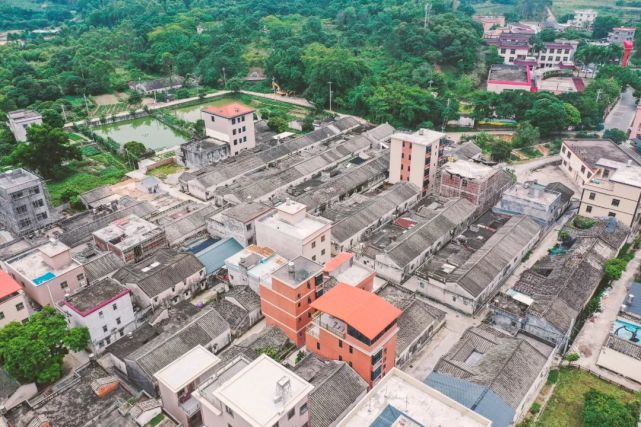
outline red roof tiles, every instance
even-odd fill
[[[214,106],[205,108],[203,111],[214,115],[223,117],[228,118],[232,118],[254,112],[255,110],[241,103],[237,102],[233,102],[222,106]]]
[[[0,271],[0,299],[2,299],[22,289],[21,287],[10,275],[3,271]]]

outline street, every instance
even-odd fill
[[[629,86],[622,94],[619,100],[615,106],[610,112],[606,118],[604,124],[604,129],[616,128],[621,130],[627,132],[632,122],[636,109],[636,100],[633,95],[634,90]]]
[[[588,319],[572,345],[570,351],[577,352],[580,356],[578,364],[589,369],[610,380],[634,390],[641,390],[641,385],[597,366],[596,364],[601,348],[612,328],[612,324],[618,314],[619,310],[625,299],[630,285],[641,263],[641,251],[637,251],[634,258],[628,265],[621,278],[614,282],[607,295],[601,301],[602,312]]]

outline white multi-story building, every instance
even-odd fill
[[[35,111],[23,110],[18,110],[7,113],[7,115],[9,128],[18,142],[24,142],[27,138],[27,130],[30,126],[43,123],[41,115]]]
[[[232,286],[248,286],[258,294],[260,283],[269,280],[272,273],[287,264],[288,260],[276,253],[270,248],[251,245],[238,252],[225,260],[225,266],[228,272],[229,280]]]
[[[616,27],[608,34],[607,41],[612,44],[622,44],[626,41],[633,42],[635,37],[636,29],[635,27]]]
[[[24,292],[21,287],[13,278],[3,271],[0,271],[0,328],[11,322],[15,321],[22,322],[29,318],[32,312],[32,309]]]
[[[223,238],[232,237],[244,247],[255,244],[256,238],[255,224],[257,220],[269,214],[272,210],[270,206],[257,202],[251,203],[243,203],[229,208],[223,211],[218,213],[207,219],[207,229],[210,235]]]
[[[441,150],[440,143],[446,137],[444,133],[426,129],[421,129],[413,134],[401,133],[392,134],[390,150],[389,183],[395,183],[403,181],[410,182],[417,186],[424,194],[436,185],[436,176]]]
[[[558,67],[564,65],[569,65],[573,64],[575,52],[579,42],[566,40],[557,40],[553,42],[546,42],[538,53],[537,64],[539,68],[547,68]]]
[[[202,424],[207,427],[274,427],[299,427],[309,425],[309,395],[315,387],[267,355],[263,355],[250,363],[242,356],[234,360],[201,385],[192,395],[201,404]]]
[[[274,212],[256,222],[256,239],[258,245],[268,247],[289,260],[302,256],[322,264],[329,260],[331,256],[331,221],[321,217],[317,217],[307,213],[305,205],[288,199],[287,201],[276,207]]]
[[[580,10],[574,10],[574,16],[572,20],[568,21],[568,24],[579,27],[591,27],[595,20],[598,15],[598,12],[592,9],[584,9]]]
[[[92,349],[97,352],[101,352],[104,347],[119,339],[136,328],[135,317],[131,297],[129,290],[110,278],[106,278],[82,289],[67,297],[60,305],[60,310],[65,313],[71,327],[86,327],[89,331]]]
[[[218,107],[208,107],[202,110],[201,114],[205,124],[205,128],[207,136],[227,143],[230,148],[230,153],[233,157],[243,150],[254,148],[256,144],[253,114],[255,110],[247,106],[237,102]]]

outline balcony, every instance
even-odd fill
[[[316,338],[319,338],[321,328],[340,338],[345,338],[347,327],[344,322],[325,313],[316,313],[313,317],[307,328],[308,333]]]
[[[190,394],[189,397],[183,400],[182,398],[178,400],[180,400],[179,405],[182,411],[186,414],[189,419],[194,415],[199,412],[200,408],[198,401],[192,396]]]

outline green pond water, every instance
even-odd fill
[[[110,137],[115,141],[122,145],[130,141],[137,141],[154,150],[158,150],[179,145],[187,141],[185,137],[168,126],[151,117],[146,117],[97,127],[95,131],[100,135],[106,137]]]

